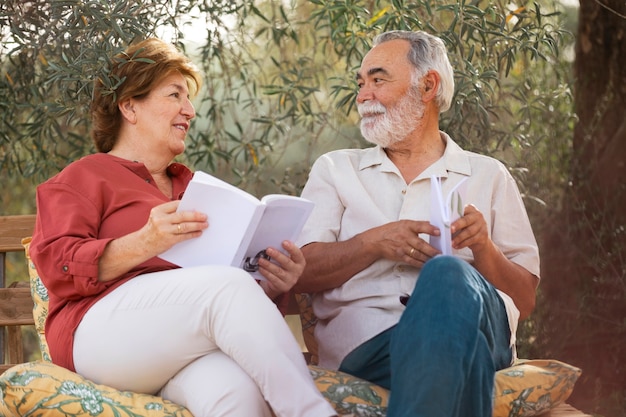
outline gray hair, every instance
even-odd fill
[[[411,46],[407,57],[409,61],[416,69],[414,80],[418,80],[430,70],[434,70],[439,74],[441,82],[436,97],[436,101],[439,107],[440,112],[444,112],[450,108],[452,99],[454,92],[454,80],[453,69],[449,61],[445,45],[440,38],[422,31],[406,31],[397,30],[386,32],[376,36],[373,42],[373,46],[389,41],[399,39],[408,41]]]

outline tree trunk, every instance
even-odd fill
[[[574,132],[571,183],[561,210],[555,217],[554,229],[542,234],[543,281],[541,287],[541,330],[545,352],[582,368],[583,373],[571,398],[573,404],[587,412],[597,412],[608,416],[624,410],[626,398],[626,263],[626,0],[581,0],[575,62],[575,109],[579,120]]]

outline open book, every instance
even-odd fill
[[[440,178],[432,175],[431,180],[431,196],[430,223],[441,231],[440,236],[430,236],[430,245],[440,250],[443,255],[452,255],[451,238],[451,234],[450,225],[463,215],[465,196],[465,189],[464,184],[468,177],[465,177],[460,181],[444,197]]]
[[[205,213],[208,217],[209,227],[205,229],[200,237],[181,242],[160,255],[161,258],[182,267],[188,267],[206,265],[227,265],[240,267],[252,273],[256,279],[264,279],[258,271],[257,261],[261,257],[268,258],[264,251],[269,247],[285,252],[281,245],[284,240],[294,241],[299,235],[313,208],[313,202],[299,197],[275,194],[267,195],[260,200],[241,189],[201,171],[196,171],[179,204],[178,211],[194,210]]]

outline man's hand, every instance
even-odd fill
[[[439,235],[439,230],[426,221],[400,220],[377,227],[371,229],[361,234],[361,238],[364,240],[365,244],[374,247],[378,253],[378,257],[395,261],[403,262],[416,267],[421,268],[426,261],[441,253],[419,236],[420,234]]]
[[[481,212],[475,206],[469,205],[464,208],[464,215],[450,226],[453,234],[452,245],[456,250],[466,247],[471,249],[474,257],[473,265],[481,274],[497,288],[510,296],[520,312],[520,320],[525,318],[533,311],[535,304],[536,288],[539,280],[523,267],[507,259],[502,252],[491,239],[489,235],[487,225]]]
[[[487,247],[491,244],[486,222],[481,212],[474,205],[466,205],[463,216],[457,220],[451,225],[452,241],[452,247],[455,249],[460,249],[468,247],[472,250],[475,258]]]

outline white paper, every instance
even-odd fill
[[[247,258],[253,258],[262,251],[270,247],[286,252],[282,247],[282,242],[285,240],[295,241],[301,232],[303,227],[311,212],[313,207],[313,203],[302,198],[283,195],[267,195],[261,200],[266,206],[255,232],[250,235],[249,243],[246,242],[246,249],[244,253],[240,258],[242,260],[239,266],[242,268]],[[257,273],[253,273],[256,279],[260,279],[261,275]]]
[[[253,257],[270,246],[283,251],[281,244],[284,240],[296,240],[313,208],[313,203],[300,197],[281,195],[268,195],[261,200],[238,188],[201,171],[197,171],[188,186],[177,211],[195,210],[207,214],[209,226],[200,237],[178,243],[160,255],[161,258],[182,267],[189,267],[205,265],[226,265],[243,267],[246,256]],[[262,279],[261,275],[253,272],[255,278]]]
[[[430,223],[440,230],[440,236],[430,236],[430,245],[441,251],[443,255],[452,255],[453,252],[451,244],[452,239],[451,234],[450,225],[459,218],[462,217],[465,203],[465,189],[464,184],[468,177],[465,177],[454,186],[447,195],[443,196],[441,178],[432,175],[431,180],[431,198]]]

